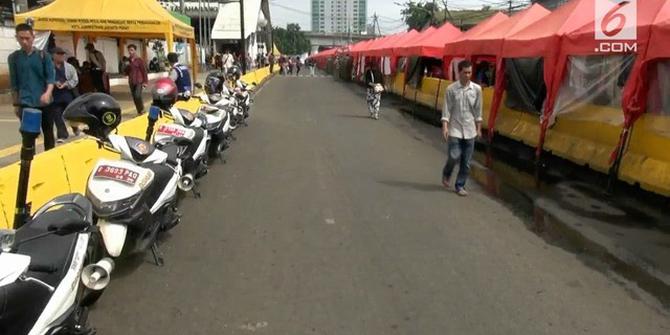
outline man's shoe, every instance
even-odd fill
[[[450,188],[450,183],[448,178],[443,178],[442,181],[443,186],[448,189]]]
[[[379,120],[379,114],[377,113],[374,114],[374,119],[377,120]]]
[[[459,188],[461,189],[457,189],[456,192],[459,196],[463,196],[464,197],[468,195],[468,192],[463,188]]]

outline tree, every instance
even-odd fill
[[[288,23],[286,28],[276,27],[273,28],[273,32],[274,40],[279,50],[284,54],[295,55],[310,52],[311,44],[297,23]]]
[[[439,16],[440,8],[432,1],[429,2],[409,0],[402,4],[404,7],[401,11],[401,13],[403,20],[409,27],[409,29],[415,29],[420,30],[430,25],[437,26],[444,22],[444,16]]]

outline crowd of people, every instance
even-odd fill
[[[63,48],[56,45],[50,48],[49,52],[33,47],[35,36],[32,26],[26,24],[20,24],[15,27],[16,38],[21,48],[10,54],[8,58],[9,72],[13,103],[17,117],[21,118],[24,109],[31,108],[40,110],[42,115],[42,131],[44,138],[44,150],[47,151],[55,147],[56,143],[62,143],[72,135],[78,136],[79,132],[75,129],[70,133],[63,119],[63,110],[79,95],[92,92],[110,93],[109,78],[105,56],[91,42],[85,46],[86,60],[80,64],[77,58],[67,53]],[[131,44],[127,46],[128,56],[124,57],[120,65],[119,72],[127,75],[130,92],[138,114],[142,114],[144,111],[143,90],[149,85],[148,72],[157,68],[158,61],[155,57],[148,66],[137,54],[138,46]]]
[[[42,113],[42,129],[44,137],[44,147],[45,151],[53,148],[58,143],[64,142],[70,135],[62,116],[65,107],[79,95],[88,92],[109,92],[108,76],[105,70],[106,61],[102,52],[96,50],[93,44],[86,44],[86,60],[81,65],[76,57],[68,57],[67,53],[63,48],[56,46],[48,52],[36,49],[33,45],[35,37],[32,27],[27,24],[20,24],[15,27],[16,39],[21,48],[9,55],[8,62],[13,103],[17,117],[21,118],[23,110],[27,108],[39,109]],[[79,134],[73,130],[74,136]],[[56,126],[56,134],[53,133]]]

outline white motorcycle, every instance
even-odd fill
[[[180,178],[179,188],[184,191],[193,191],[197,198],[200,194],[195,190],[196,180],[201,178],[208,173],[208,159],[207,155],[209,140],[209,133],[206,128],[206,117],[203,115],[197,115],[193,114],[188,111],[179,109],[173,106],[165,112],[160,108],[156,106],[150,106],[147,134],[147,138],[150,138],[156,122],[162,115],[166,115],[173,123],[160,125],[153,136],[153,141],[157,148],[165,149],[175,145],[177,148],[177,157],[180,164],[182,174]]]
[[[68,194],[57,197],[43,206],[31,217],[30,206],[26,201],[31,164],[35,151],[35,139],[40,134],[41,111],[27,108],[23,112],[21,127],[23,142],[21,153],[21,165],[14,222],[15,230],[0,230],[0,334],[28,334],[33,335],[56,334],[72,334],[83,335],[96,333],[87,326],[88,307],[96,302],[108,284],[114,264],[110,258],[102,258],[103,251],[98,231],[93,224],[93,213],[90,202],[81,194]]]
[[[117,257],[143,252],[150,249],[157,265],[162,265],[163,261],[159,254],[156,241],[160,232],[171,229],[179,223],[180,217],[177,207],[177,191],[181,172],[176,145],[168,148],[167,152],[156,149],[151,143],[135,138],[109,134],[120,122],[120,106],[112,97],[101,93],[93,93],[80,96],[68,106],[63,117],[72,123],[85,125],[84,133],[96,137],[101,148],[119,153],[122,160],[99,159],[88,179],[86,194],[93,206],[93,210],[98,219],[97,224],[100,230],[105,247],[110,256]]]

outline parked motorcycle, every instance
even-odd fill
[[[197,197],[198,193],[194,189],[196,180],[207,174],[208,170],[208,159],[207,155],[209,135],[207,129],[206,116],[199,114],[193,114],[188,111],[174,107],[177,97],[177,89],[173,81],[168,78],[158,80],[152,90],[153,102],[150,108],[147,133],[147,139],[151,138],[155,124],[161,116],[168,116],[174,123],[160,125],[153,137],[153,141],[158,148],[163,148],[170,145],[176,145],[178,149],[178,156],[182,170],[179,187],[185,191],[194,191]]]
[[[143,252],[150,249],[156,264],[160,266],[164,263],[159,255],[157,241],[159,233],[171,229],[179,223],[180,217],[177,207],[177,189],[181,174],[176,146],[165,152],[157,149],[149,143],[140,139],[110,134],[121,122],[121,107],[111,96],[101,93],[88,93],[77,98],[65,109],[64,118],[87,134],[96,138],[100,147],[121,154],[121,160],[99,159],[87,181],[87,196],[93,204],[93,208],[106,250],[111,257],[118,257]]]
[[[95,334],[94,330],[87,326],[88,307],[98,299],[109,282],[114,263],[110,258],[102,258],[103,252],[98,231],[93,224],[93,212],[91,204],[82,194],[67,194],[54,198],[30,216],[30,205],[26,202],[31,162],[35,153],[35,139],[40,134],[41,114],[39,110],[25,108],[22,113],[21,130],[23,141],[21,152],[21,166],[14,223],[15,230],[0,230],[0,334]]]

